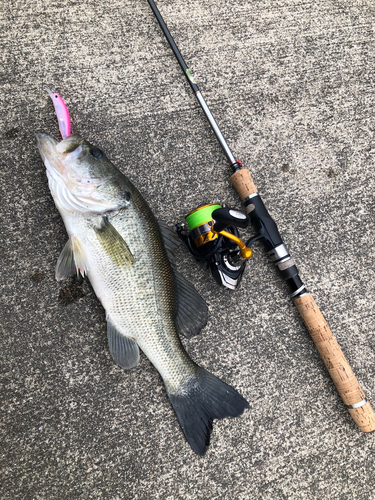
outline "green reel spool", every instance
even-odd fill
[[[191,231],[197,227],[202,225],[212,220],[212,212],[217,209],[221,208],[221,204],[209,204],[198,208],[194,210],[187,215],[185,219],[189,227],[190,231]]]

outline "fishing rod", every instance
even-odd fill
[[[281,277],[289,286],[290,296],[297,308],[348,411],[361,431],[368,432],[375,430],[375,415],[357,379],[316,303],[299,276],[298,270],[283,241],[276,224],[269,214],[253,181],[249,169],[243,168],[239,160],[235,158],[221,132],[191,72],[182,56],[153,0],[147,0],[187,80],[214,132],[228,160],[233,172],[230,179],[244,205],[246,214],[217,204],[198,207],[185,218],[190,231],[189,235],[184,234],[187,225],[177,225],[177,231],[197,260],[202,260],[207,262],[216,281],[229,288],[236,289],[241,278],[246,260],[251,256],[251,245],[261,240],[268,255],[277,268]],[[249,221],[257,234],[245,244],[239,239],[237,227],[246,227]],[[224,275],[230,271],[237,275],[233,280],[229,274]],[[236,246],[240,248],[239,252],[234,251]]]

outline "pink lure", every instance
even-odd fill
[[[63,139],[69,136],[71,132],[71,126],[69,113],[66,105],[61,97],[58,93],[52,92],[48,89],[45,89],[49,94],[53,102],[58,121],[60,132]]]

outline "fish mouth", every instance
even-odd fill
[[[53,160],[56,155],[56,151],[57,141],[47,134],[39,132],[36,135],[37,143],[40,154],[44,163],[48,162],[49,164]]]
[[[63,161],[70,157],[75,159],[83,157],[86,153],[81,147],[77,146],[77,141],[81,140],[80,135],[72,134],[60,142],[56,141],[53,137],[45,133],[40,132],[36,133],[37,145],[42,159],[49,173],[57,172],[61,174],[66,171],[66,168]],[[72,147],[70,156],[68,153],[69,146]]]

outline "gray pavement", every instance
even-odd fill
[[[107,346],[105,315],[88,282],[55,282],[54,266],[66,239],[65,229],[49,193],[44,167],[36,148],[35,131],[59,135],[50,97],[43,89],[46,85],[63,95],[71,114],[73,129],[104,150],[112,161],[138,186],[158,217],[173,225],[199,204],[220,201],[239,207],[239,200],[229,181],[229,167],[145,0],[5,2],[1,5],[0,175],[1,219],[1,440],[0,451],[1,499],[49,500],[54,499],[243,499],[375,499],[375,434],[365,435],[357,429],[341,401],[285,287],[259,245],[249,263],[241,288],[233,294],[217,287],[205,269],[197,265],[182,247],[179,251],[179,270],[192,280],[210,307],[209,322],[199,336],[183,342],[193,359],[238,389],[251,405],[241,418],[216,422],[208,452],[203,459],[195,455],[184,440],[159,375],[144,355],[138,368],[124,373],[111,359]],[[305,282],[322,310],[371,402],[375,407],[374,263],[374,187],[375,9],[373,1],[222,0],[159,0],[158,5],[233,151],[248,168],[295,259]]]

